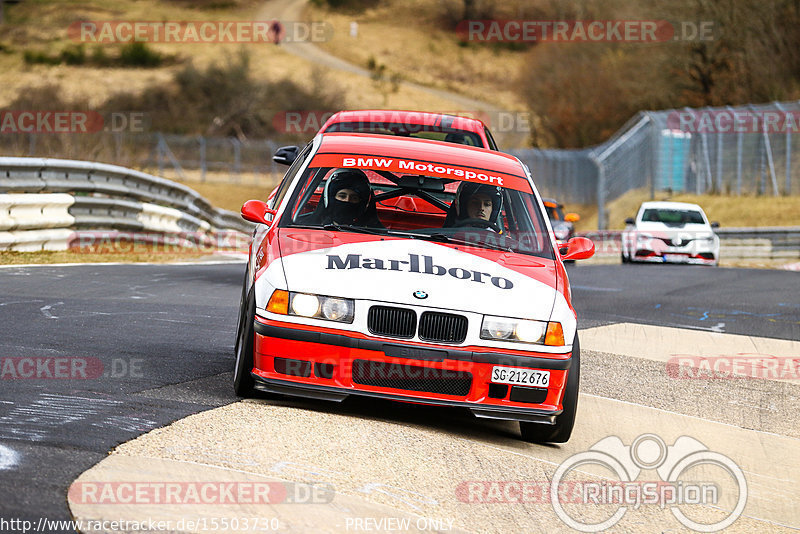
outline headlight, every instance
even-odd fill
[[[569,235],[569,229],[554,229],[554,233],[556,238],[561,241],[563,241],[567,239]]]
[[[480,336],[483,339],[529,343],[563,346],[564,341],[561,323],[488,316],[484,316]]]
[[[486,339],[494,339],[505,340],[512,339],[515,333],[515,324],[511,321],[498,318],[484,317],[481,332],[481,338]]]
[[[353,316],[353,301],[348,299],[327,298],[322,302],[321,312],[324,317],[329,320],[337,321],[352,322]]]
[[[354,315],[354,300],[302,293],[288,292],[277,290],[272,294],[267,310],[276,313],[306,317],[348,323],[352,323]]]
[[[292,294],[290,301],[290,307],[292,314],[308,317],[313,317],[318,314],[320,307],[320,299],[314,295],[299,293],[301,294]]]

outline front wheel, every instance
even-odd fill
[[[564,443],[569,440],[573,429],[577,409],[580,377],[580,349],[578,336],[576,332],[573,344],[572,361],[568,373],[563,402],[563,412],[556,417],[555,425],[519,421],[522,440],[537,443]]]
[[[253,324],[255,316],[255,287],[251,288],[249,294],[245,293],[245,288],[243,287],[242,297],[235,350],[235,362],[233,384],[235,395],[242,397],[247,397],[253,395],[255,383],[251,375],[254,364],[254,328]]]

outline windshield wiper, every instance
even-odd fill
[[[375,235],[387,235],[386,229],[384,230],[359,226],[347,225],[343,225],[335,223],[329,223],[322,226],[322,229],[327,230],[344,231],[348,231],[356,233],[363,233]]]
[[[488,248],[508,252],[516,252],[513,248],[492,243],[475,242],[457,238],[440,233],[428,234],[423,234],[411,232],[405,232],[386,229],[382,229],[332,223],[329,223],[322,226],[300,225],[295,225],[295,227],[300,227],[317,229],[320,228],[330,231],[346,231],[376,235],[405,237],[430,241],[450,243],[472,246],[479,248]]]
[[[434,241],[473,246],[477,248],[488,248],[508,252],[515,252],[513,248],[493,243],[470,241],[440,233],[435,233],[433,234],[413,234],[414,236]]]

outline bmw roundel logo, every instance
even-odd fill
[[[420,290],[413,292],[413,296],[418,299],[425,299],[428,297],[428,293],[424,291]]]

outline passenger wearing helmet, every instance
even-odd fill
[[[358,169],[338,169],[329,176],[325,184],[319,203],[313,212],[300,218],[300,223],[324,226],[329,224],[383,227],[377,215],[376,202],[367,177],[365,173]]]
[[[498,231],[500,230],[499,217],[502,207],[502,192],[501,188],[489,185],[469,182],[462,182],[459,186],[454,200],[449,209],[445,220],[444,227],[474,226],[480,226],[492,228]]]

